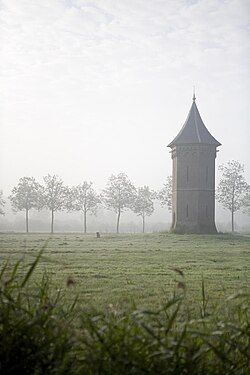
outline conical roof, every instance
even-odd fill
[[[177,145],[188,144],[204,144],[215,145],[216,147],[221,145],[210,133],[204,124],[202,120],[195,102],[195,97],[194,95],[192,105],[185,123],[182,128],[178,134],[174,139],[168,146],[172,148]]]

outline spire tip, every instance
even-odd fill
[[[195,93],[195,85],[193,88],[193,100],[195,103],[196,98]]]

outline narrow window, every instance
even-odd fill
[[[186,210],[186,217],[190,216],[189,215],[188,209],[189,209],[188,205],[187,203]]]
[[[206,217],[208,217],[208,208],[206,204]]]
[[[188,184],[189,176],[189,168],[187,165],[186,170],[186,181]]]
[[[206,167],[206,186],[208,182],[208,167]]]

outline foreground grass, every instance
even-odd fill
[[[174,293],[157,309],[141,310],[134,306],[124,310],[118,310],[111,304],[105,309],[90,309],[75,300],[72,304],[68,304],[67,293],[72,294],[73,279],[68,279],[68,286],[65,290],[56,292],[45,274],[36,286],[31,281],[41,258],[41,251],[24,274],[19,262],[10,267],[6,262],[0,272],[0,365],[1,373],[8,374],[131,374],[200,374],[204,375],[239,374],[244,375],[249,373],[250,351],[249,295],[241,292],[226,300],[226,304],[209,305],[207,292],[203,281],[200,287],[202,298],[198,305],[199,316],[190,309],[186,297],[186,284],[182,270],[177,268],[173,269],[177,277]]]
[[[118,306],[122,305],[129,306],[134,302],[138,306],[148,308],[156,308],[162,305],[173,289],[175,281],[171,268],[176,267],[184,271],[188,297],[191,303],[201,299],[200,287],[202,274],[206,284],[206,288],[211,300],[216,301],[221,300],[240,289],[245,290],[249,284],[250,266],[249,258],[250,250],[250,237],[223,235],[214,236],[198,235],[176,235],[164,233],[160,234],[104,235],[98,240],[95,235],[57,234],[50,237],[45,234],[36,234],[26,235],[18,234],[0,235],[0,253],[1,261],[8,259],[13,263],[21,258],[24,265],[31,264],[41,247],[49,237],[49,241],[33,276],[34,281],[41,279],[45,271],[51,276],[51,281],[56,288],[64,287],[69,276],[73,279],[75,292],[83,303],[95,307],[105,307],[111,304]],[[25,265],[21,271],[26,272]]]

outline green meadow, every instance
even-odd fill
[[[45,271],[54,286],[58,289],[66,289],[69,297],[77,294],[81,302],[86,305],[101,308],[110,304],[122,306],[134,304],[139,307],[156,308],[161,305],[178,286],[180,281],[179,287],[185,290],[188,300],[197,302],[202,298],[201,293],[202,277],[204,280],[206,293],[209,297],[210,302],[220,301],[230,295],[246,289],[249,283],[250,269],[250,236],[244,235],[177,235],[166,233],[154,234],[103,234],[99,240],[94,234],[85,235],[79,234],[0,234],[0,260],[2,264],[7,260],[12,264],[21,259],[21,272],[25,273],[43,246],[44,251],[32,277],[32,281],[36,282],[41,278]],[[70,277],[71,285],[67,289],[67,281]],[[184,278],[178,271],[183,272]]]

